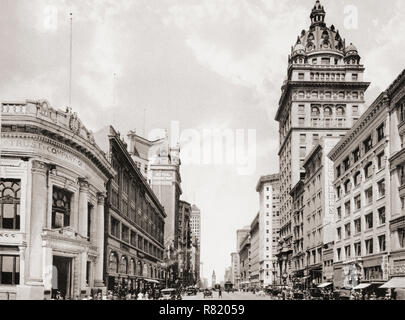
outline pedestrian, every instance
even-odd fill
[[[222,298],[222,292],[220,287],[219,292],[219,298]]]
[[[137,300],[143,300],[143,295],[142,291],[139,291],[138,295]]]

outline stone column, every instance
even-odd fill
[[[89,185],[87,181],[83,179],[79,179],[79,183],[80,187],[79,192],[79,203],[78,224],[78,233],[83,237],[87,237],[88,219],[88,197]]]
[[[37,288],[31,288],[32,298],[35,299],[43,299],[43,274],[44,270],[43,261],[42,232],[46,222],[47,208],[47,177],[48,169],[47,164],[39,161],[32,161],[32,190],[29,238],[28,249],[29,253],[28,272],[28,279],[27,284]]]
[[[97,194],[98,199],[97,208],[95,208],[96,212],[95,217],[96,217],[95,222],[97,224],[96,233],[96,245],[98,249],[98,257],[95,264],[95,286],[100,287],[104,287],[103,271],[104,259],[104,207],[105,195],[101,193]]]

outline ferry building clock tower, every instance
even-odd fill
[[[304,159],[323,136],[343,136],[361,116],[364,106],[364,93],[371,83],[363,81],[364,66],[360,62],[361,58],[355,46],[351,42],[348,46],[334,25],[328,26],[325,21],[326,13],[321,3],[317,0],[310,14],[311,24],[309,30],[302,30],[295,43],[288,58],[287,78],[283,84],[279,107],[275,118],[279,123],[279,130],[280,144],[279,148],[280,166],[280,239],[278,251],[278,259],[280,270],[286,283],[291,283],[292,233],[292,200],[290,194],[291,189],[299,182],[304,172],[303,165]]]

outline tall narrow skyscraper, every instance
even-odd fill
[[[325,22],[326,13],[321,3],[317,0],[310,14],[311,22],[309,30],[302,30],[288,58],[287,78],[283,84],[279,107],[275,118],[279,123],[280,145],[279,149],[280,165],[280,239],[278,253],[282,276],[284,282],[291,283],[292,231],[292,199],[290,193],[292,187],[296,185],[304,173],[303,164],[305,158],[322,136],[343,136],[347,130],[357,121],[362,113],[364,104],[364,93],[370,83],[363,81],[364,66],[360,64],[360,56],[354,44],[347,45],[334,25],[327,26]]]

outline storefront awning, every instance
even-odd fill
[[[355,290],[364,289],[372,285],[370,284],[372,283],[362,283],[353,288]]]
[[[329,286],[333,284],[330,282],[326,282],[324,283],[323,283],[319,285],[318,284],[318,288],[324,288]]]
[[[160,283],[156,280],[150,279],[143,279],[146,281],[152,283],[158,283],[156,284]]]
[[[387,282],[381,286],[379,287],[382,288],[405,288],[405,277],[394,277]]]

